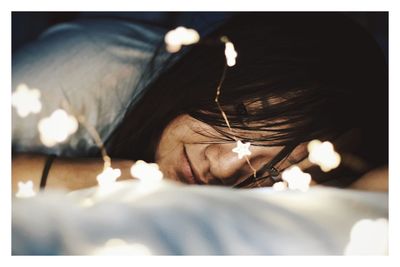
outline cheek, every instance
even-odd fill
[[[176,159],[173,156],[182,148],[183,144],[189,141],[191,133],[193,134],[189,126],[190,122],[185,115],[181,115],[176,118],[169,123],[163,131],[156,149],[156,156],[155,154],[156,161],[164,161],[169,159],[167,158],[172,158],[171,161]]]
[[[160,157],[170,151],[174,150],[175,146],[180,145],[194,143],[199,142],[210,141],[208,138],[198,132],[216,133],[214,129],[208,125],[202,122],[198,121],[194,119],[188,115],[180,115],[169,123],[164,130],[161,136],[159,143],[157,147],[157,153]]]

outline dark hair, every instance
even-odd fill
[[[154,161],[154,151],[163,129],[172,119],[181,114],[187,114],[214,127],[227,138],[221,141],[233,140],[214,100],[216,89],[225,64],[224,44],[218,40],[223,36],[227,36],[235,46],[238,53],[236,66],[228,69],[221,91],[220,102],[233,128],[255,131],[266,130],[267,134],[256,139],[239,136],[242,140],[249,141],[256,145],[274,146],[279,145],[299,144],[313,139],[334,140],[352,129],[357,129],[359,134],[351,144],[358,140],[357,153],[366,160],[375,164],[387,163],[387,68],[384,57],[375,41],[363,28],[345,16],[335,13],[239,13],[188,51],[152,83],[148,87],[138,103],[130,107],[122,123],[107,144],[111,156]],[[345,147],[351,150],[348,142]]]

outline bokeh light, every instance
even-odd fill
[[[97,248],[93,250],[92,255],[150,255],[152,254],[149,248],[143,244],[137,243],[130,244],[123,240],[121,239],[115,238],[107,241],[104,245],[104,246]]]
[[[21,182],[18,182],[18,191],[15,196],[18,198],[29,198],[35,196],[36,194],[33,189],[33,182],[30,180],[26,182],[19,181]]]
[[[308,160],[311,162],[318,165],[322,171],[327,172],[339,166],[341,160],[340,156],[334,149],[333,144],[328,141],[322,142],[318,140],[314,140],[310,142],[307,147],[309,152]]]
[[[299,190],[304,192],[308,190],[311,182],[311,175],[302,171],[298,166],[294,165],[282,172],[282,179],[288,183],[288,188],[292,190]]]
[[[75,117],[68,114],[65,110],[61,109],[57,109],[57,110],[53,112],[50,116],[40,120],[38,124],[38,128],[40,135],[40,139],[43,144],[49,147],[56,145],[58,143],[65,141],[69,136],[77,131],[78,127],[78,122]]]
[[[101,187],[105,187],[112,186],[121,175],[121,170],[119,169],[114,169],[111,167],[107,167],[96,177],[98,184]]]
[[[180,26],[175,29],[168,32],[165,36],[164,40],[166,44],[166,48],[168,52],[172,53],[176,53],[177,52],[181,49],[182,45],[188,45],[196,43],[200,40],[200,37],[197,31],[193,29],[189,29],[182,26]]]
[[[25,84],[19,84],[16,89],[12,94],[12,106],[16,108],[17,114],[21,117],[27,117],[31,113],[38,113],[42,110],[42,105],[40,101],[40,97],[41,95],[40,90],[36,89],[31,89]]]
[[[230,67],[234,66],[236,63],[237,52],[235,50],[234,46],[232,42],[226,42],[225,45],[225,53],[227,64]]]
[[[279,181],[281,182],[278,182],[274,183],[272,187],[274,190],[275,191],[282,191],[287,190],[287,183],[285,182]]]
[[[344,254],[347,255],[388,255],[388,220],[385,218],[380,218],[375,220],[369,219],[363,219],[359,221],[354,224],[351,230],[350,236],[350,240],[345,249]]]
[[[148,163],[142,160],[139,160],[133,164],[130,170],[130,172],[133,177],[146,182],[156,182],[162,180],[163,176],[162,172],[159,169],[159,168],[158,164],[154,163]]]

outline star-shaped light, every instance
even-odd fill
[[[151,182],[156,182],[162,180],[163,176],[162,172],[159,169],[159,168],[158,164],[154,163],[147,163],[143,160],[139,160],[133,164],[130,170],[131,175],[136,178],[142,181]]]
[[[107,187],[111,186],[116,182],[117,178],[121,176],[121,172],[120,169],[113,169],[112,167],[108,167],[104,169],[103,172],[98,175],[97,176],[97,181],[100,187]]]
[[[42,106],[40,100],[41,92],[37,89],[31,89],[25,84],[19,84],[16,89],[12,94],[12,106],[16,108],[17,114],[21,117],[25,117],[32,113],[40,113]]]
[[[274,187],[272,188],[276,191],[283,191],[287,189],[287,183],[285,182],[279,181],[281,182],[275,182],[272,187]]]
[[[334,149],[333,144],[328,141],[322,142],[318,140],[314,140],[309,143],[307,147],[309,152],[309,156],[308,157],[309,161],[315,164],[319,165],[322,171],[327,172],[339,166],[341,160],[340,156]]]
[[[77,131],[78,127],[78,122],[75,117],[69,115],[66,111],[62,109],[58,109],[51,114],[51,116],[45,118],[40,120],[38,124],[38,128],[40,135],[40,139],[43,144],[49,147],[56,145],[58,143],[65,141],[69,136]]]
[[[344,254],[347,255],[388,255],[388,220],[385,218],[380,218],[375,220],[369,219],[363,219],[359,221],[354,224],[351,230],[350,236],[350,240],[345,249]]]
[[[33,182],[30,180],[26,182],[18,182],[18,191],[15,196],[19,198],[27,198],[35,196],[36,194],[33,189]]]
[[[182,45],[188,45],[193,44],[198,42],[200,38],[200,36],[197,31],[193,29],[189,29],[182,26],[180,26],[175,29],[168,32],[165,36],[164,40],[167,46],[166,47],[167,51],[171,53],[175,53],[177,52],[181,49]]]
[[[282,174],[282,179],[288,183],[288,188],[292,190],[299,190],[304,192],[308,190],[311,180],[311,175],[302,171],[298,166],[295,165],[285,170]]]
[[[137,243],[130,244],[125,241],[121,239],[115,238],[111,239],[109,239],[104,245],[104,246],[97,248],[90,254],[95,255],[150,255],[152,254],[149,248],[143,244]]]
[[[250,152],[249,148],[251,144],[250,142],[243,143],[239,140],[238,139],[236,147],[233,149],[231,150],[234,152],[238,154],[238,158],[241,159],[244,157],[242,156],[251,155],[251,150]]]
[[[236,51],[232,42],[226,42],[225,45],[225,53],[227,64],[230,67],[234,66],[236,63],[237,52]]]

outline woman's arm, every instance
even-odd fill
[[[89,187],[97,185],[96,177],[103,171],[104,161],[100,158],[62,158],[56,157],[53,162],[49,171],[45,188],[56,188],[68,190],[75,190]],[[31,180],[34,184],[34,190],[35,192],[39,191],[40,182],[47,157],[47,155],[33,154],[18,154],[12,156],[12,190],[14,195],[18,190],[18,182],[25,182]],[[112,159],[112,168],[119,168],[121,171],[121,175],[117,180],[133,179],[130,175],[130,168],[135,161],[129,160],[118,160]]]
[[[349,188],[354,189],[370,191],[376,191],[387,192],[388,190],[388,167],[387,165],[376,169],[374,169],[370,171],[365,174],[359,179],[349,186]]]

